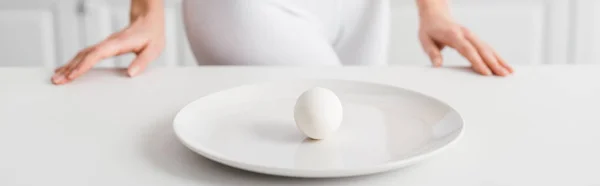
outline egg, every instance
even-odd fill
[[[337,131],[341,124],[343,116],[343,110],[341,101],[335,93],[328,89],[320,87],[314,87],[302,93],[297,100],[294,109],[294,119],[297,126],[300,131],[310,138],[317,140],[325,139]]]

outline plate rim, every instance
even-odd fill
[[[173,119],[173,130],[176,137],[185,147],[209,160],[234,168],[256,173],[278,176],[301,178],[333,178],[350,177],[368,175],[390,171],[415,164],[431,157],[455,145],[461,139],[465,132],[465,120],[458,110],[445,102],[437,98],[424,93],[398,86],[383,83],[361,80],[338,79],[324,78],[294,78],[292,79],[269,80],[254,82],[247,82],[241,85],[232,86],[203,95],[188,103],[179,109]],[[449,108],[458,115],[461,125],[456,136],[445,144],[428,152],[423,153],[406,158],[401,160],[378,164],[373,166],[351,169],[333,169],[324,171],[271,167],[260,165],[241,162],[224,158],[209,148],[205,147],[194,147],[187,142],[178,129],[178,119],[183,111],[191,105],[213,95],[232,90],[249,86],[256,86],[281,83],[284,82],[317,82],[320,81],[342,81],[351,83],[368,84],[391,87],[431,99]]]

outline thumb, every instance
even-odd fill
[[[140,53],[137,56],[132,62],[128,68],[127,70],[127,74],[131,77],[137,76],[138,74],[146,68],[148,64],[156,58],[160,51],[156,51],[152,49],[154,48],[149,47],[145,49]]]
[[[442,56],[440,52],[440,48],[436,45],[434,41],[428,37],[424,35],[419,36],[422,47],[425,52],[429,57],[434,67],[440,67],[442,64]]]

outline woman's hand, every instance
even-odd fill
[[[127,70],[127,74],[132,77],[140,73],[148,64],[159,56],[165,44],[164,27],[164,12],[161,0],[132,0],[131,12],[130,16],[131,24],[126,28],[118,32],[113,34],[103,41],[97,44],[82,50],[67,64],[55,70],[55,73],[52,78],[52,82],[59,85],[67,83],[82,75],[103,59],[131,52],[135,53],[137,56],[130,65]]]
[[[511,74],[513,70],[499,55],[498,53],[466,28],[456,23],[451,17],[445,4],[445,0],[418,0],[419,7],[420,23],[419,37],[424,51],[429,55],[431,61],[435,67],[441,66],[443,62],[441,51],[445,46],[453,47],[472,64],[472,69],[477,72],[483,75],[490,75],[494,74],[500,76],[505,76]]]

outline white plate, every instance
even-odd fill
[[[392,86],[355,81],[337,80],[294,80],[246,85],[214,93],[194,101],[183,108],[174,119],[174,130],[181,142],[192,150],[214,161],[237,168],[260,173],[283,176],[298,177],[342,177],[372,174],[404,167],[415,163],[438,152],[457,140],[463,130],[463,120],[455,110],[443,102],[419,93]],[[338,95],[343,104],[344,116],[340,129],[333,137],[320,141],[309,140],[297,129],[293,119],[293,110],[296,99],[303,91],[316,86],[332,89]]]

